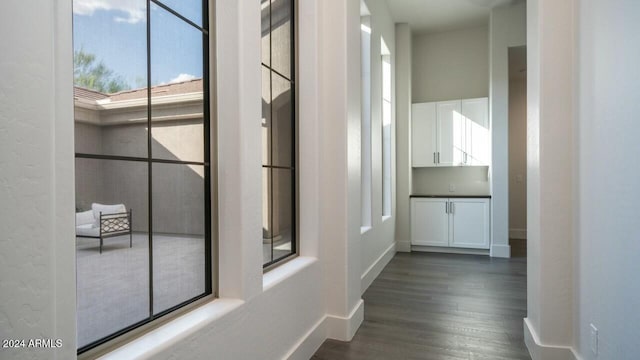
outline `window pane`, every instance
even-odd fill
[[[197,25],[202,27],[202,15],[203,11],[202,4],[203,6],[202,0],[158,0],[162,3]]]
[[[268,66],[271,64],[270,53],[271,46],[270,42],[271,40],[270,21],[271,21],[270,14],[271,16],[270,9],[271,9],[269,0],[261,0],[261,35],[262,39],[261,41],[262,63]]]
[[[185,161],[204,162],[203,94],[203,55],[202,48],[203,36],[201,32],[172,14],[156,6],[152,6],[151,19],[151,73],[152,87],[151,91],[152,101],[152,158]]]
[[[271,53],[272,69],[282,74],[289,79],[291,79],[291,63],[292,59],[291,48],[291,37],[292,23],[291,19],[292,9],[292,5],[291,0],[272,0],[271,11]]]
[[[370,16],[361,17],[361,95],[362,99],[361,106],[361,190],[361,226],[366,227],[371,226],[372,200],[372,165],[371,124],[371,33]]]
[[[382,92],[383,96],[382,103],[383,110],[382,117],[382,157],[382,181],[383,185],[382,192],[383,197],[382,202],[382,216],[391,216],[391,134],[392,112],[391,94],[392,92],[390,55],[382,55]],[[386,44],[382,41],[383,50],[388,51]]]
[[[104,6],[96,10],[84,1],[75,0],[73,4],[74,8],[74,55],[75,147],[77,153],[142,157],[147,157],[147,107],[146,34],[146,0],[133,0],[124,5],[122,1],[110,0],[102,1]]]
[[[295,252],[294,237],[294,227],[295,217],[293,191],[293,171],[286,169],[263,168],[263,263],[265,264],[285,257]]]
[[[292,24],[293,4],[291,0],[262,0],[262,17],[261,21],[262,35],[262,116],[263,190],[263,265],[268,266],[289,255],[295,253],[295,201],[294,197],[295,125],[293,74]]]
[[[272,121],[271,130],[272,152],[272,165],[289,167],[293,166],[292,159],[293,124],[292,111],[292,100],[291,83],[277,74],[272,72]]]
[[[272,202],[272,223],[273,259],[276,260],[290,254],[294,251],[294,246],[293,241],[294,237],[293,233],[294,229],[295,215],[293,205],[293,174],[292,170],[284,169],[272,169],[272,185],[273,191]]]
[[[266,66],[262,66],[262,124],[262,165],[271,165],[271,128],[272,124],[271,115],[271,72]]]
[[[267,168],[262,168],[262,210],[263,238],[262,242],[263,254],[263,265],[272,261],[272,223],[271,208],[272,204],[271,195],[271,169]]]
[[[78,346],[82,347],[149,317],[149,275],[147,163],[110,160],[78,159],[76,161],[76,218],[77,304]],[[103,238],[102,254],[100,249],[101,234]]]
[[[205,292],[205,249],[204,174],[205,168],[201,166],[176,164],[167,164],[155,163],[153,167],[152,177],[153,211],[153,279],[154,313],[159,313]]]

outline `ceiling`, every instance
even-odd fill
[[[395,22],[400,23],[409,23],[411,29],[413,34],[425,34],[442,32],[488,25],[489,16],[491,8],[520,1],[518,0],[387,0],[388,5],[392,16]]]

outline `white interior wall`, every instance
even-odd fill
[[[420,102],[441,101],[470,98],[488,97],[489,88],[489,38],[487,26],[473,28],[430,34],[422,34],[414,35],[412,41],[412,99],[414,103]]]
[[[575,116],[575,42],[574,1],[559,2],[551,0],[527,0],[527,9],[527,216],[527,302],[528,312],[525,321],[525,341],[534,359],[571,359],[573,340],[573,246],[576,203],[581,200],[574,196],[578,181],[574,175],[577,156],[574,143],[576,125]]]
[[[461,167],[417,168],[412,168],[412,194],[439,194],[444,195],[448,194],[457,195],[490,195],[489,176],[488,178],[489,167],[485,166],[459,166]],[[450,184],[455,185],[455,191],[450,191]]]
[[[75,278],[73,158],[73,97],[72,86],[71,1],[35,2],[3,1],[0,5],[0,32],[11,35],[0,38],[3,53],[0,70],[3,79],[0,85],[0,321],[0,339],[31,339],[35,338],[62,339],[62,348],[49,350],[33,349],[1,349],[1,358],[22,359],[71,359],[76,353],[75,324]],[[54,36],[60,38],[60,34],[68,35],[53,43]],[[60,17],[70,20],[60,22]]]
[[[490,177],[492,200],[491,213],[491,229],[492,235],[491,256],[506,257],[510,256],[508,225],[509,213],[509,184],[508,163],[509,159],[508,104],[509,95],[508,84],[509,74],[508,47],[527,45],[526,33],[527,14],[525,2],[521,1],[514,4],[495,8],[491,11],[489,28],[490,62],[490,110],[492,142],[492,156]]]
[[[396,24],[396,143],[396,231],[395,235],[397,251],[410,251],[410,212],[409,197],[412,186],[412,170],[410,161],[411,147],[411,109],[412,97],[411,93],[412,75],[412,61],[411,30],[408,24]]]
[[[335,332],[333,326],[329,325],[329,337],[350,340],[363,318],[363,303],[360,297],[361,293],[360,202],[360,142],[350,139],[359,139],[361,126],[360,79],[360,4],[356,1],[326,0],[318,7],[320,14],[319,43],[320,99],[319,108],[320,124],[319,131],[320,141],[319,145],[320,217],[321,224],[319,235],[323,243],[321,254],[325,268],[323,283],[326,295],[326,310],[334,323],[346,322],[346,332]]]
[[[395,83],[396,75],[395,66],[396,62],[395,25],[390,15],[386,0],[365,0],[366,5],[370,12],[371,36],[371,49],[370,53],[371,75],[372,163],[372,218],[371,227],[361,234],[361,289],[363,293],[373,280],[380,272],[395,253],[395,246],[396,198],[395,161],[391,165],[392,180],[391,185],[391,195],[392,199],[391,216],[383,219],[382,182],[382,75],[381,39],[383,39],[391,54],[392,103],[395,107]],[[391,159],[395,160],[396,146],[395,112],[392,108],[391,147]],[[354,142],[360,140],[354,137],[350,137],[348,142]]]
[[[640,201],[640,170],[636,164],[640,147],[637,117],[640,112],[640,47],[638,43],[640,2],[631,0],[600,1],[587,0],[578,2],[575,14],[578,25],[578,50],[579,66],[578,75],[577,110],[579,115],[576,156],[571,160],[579,162],[579,198],[573,203],[578,213],[575,274],[574,340],[579,356],[585,359],[636,359],[640,353],[640,312],[638,308],[640,296],[640,282],[636,279],[640,269],[638,258],[640,251],[640,229],[638,225],[638,205]],[[591,352],[590,328],[592,322],[598,330],[598,357]]]

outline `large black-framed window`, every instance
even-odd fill
[[[262,157],[263,249],[263,267],[267,268],[297,253],[296,230],[296,143],[295,72],[295,32],[294,21],[295,15],[294,0],[261,0],[262,66]]]
[[[209,31],[208,0],[132,0],[128,2],[105,0],[101,2],[74,0],[74,71],[76,187],[76,237],[78,340],[78,353],[85,352],[213,293],[212,281],[210,111],[209,102]]]

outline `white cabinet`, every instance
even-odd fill
[[[489,165],[490,157],[490,139],[488,109],[488,98],[480,98],[426,103],[417,103],[412,105],[412,167],[451,166],[478,165]]]
[[[412,109],[412,167],[429,167],[437,165],[436,158],[437,147],[436,146],[437,142],[436,108],[436,102],[426,103],[413,104]]]
[[[411,245],[481,249],[490,249],[490,199],[486,198],[411,198]]]
[[[461,114],[465,128],[464,151],[463,163],[467,165],[490,165],[490,138],[488,108],[488,98],[478,98],[476,99],[466,99],[461,101]]]
[[[411,221],[412,245],[435,246],[445,247],[449,245],[449,228],[448,199],[434,198],[414,198],[411,202]]]
[[[439,102],[436,104],[437,112],[437,148],[438,152],[436,157],[440,166],[456,166],[461,164],[463,159],[462,155],[464,138],[464,125],[461,113],[461,100]]]
[[[449,247],[488,249],[490,244],[490,203],[489,199],[477,198],[458,198],[454,199],[449,199]]]

